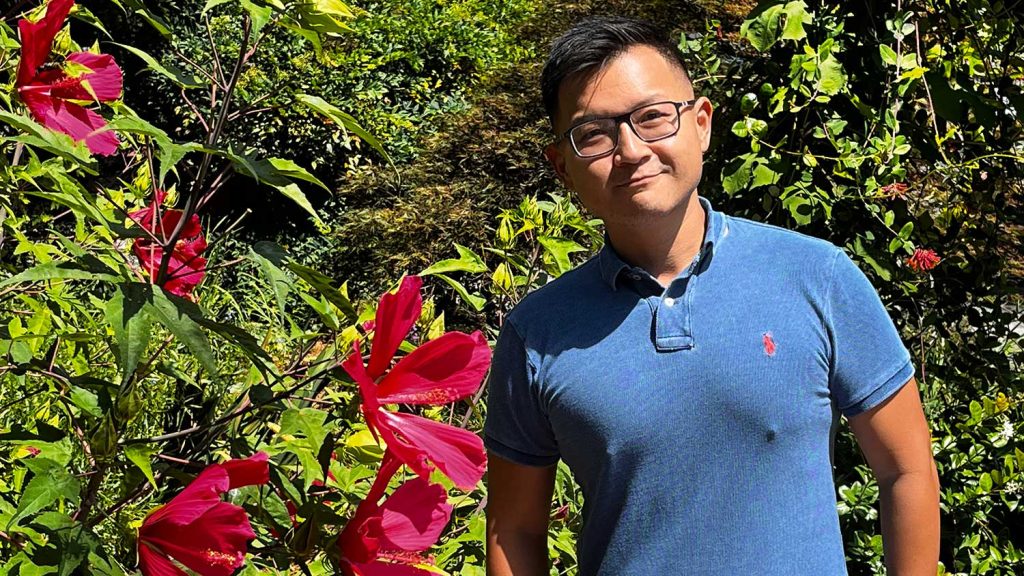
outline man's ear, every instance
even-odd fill
[[[701,144],[702,152],[706,153],[710,146],[712,126],[713,106],[708,98],[701,96],[694,105],[695,120],[697,125],[698,134]]]
[[[573,189],[571,176],[567,173],[566,168],[565,156],[557,143],[552,143],[545,147],[544,152],[545,155],[555,171],[560,181],[569,189]]]

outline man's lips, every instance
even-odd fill
[[[645,183],[660,175],[660,173],[651,174],[639,176],[635,176],[624,182],[617,184],[617,187],[630,187]]]

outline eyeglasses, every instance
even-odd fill
[[[591,158],[605,155],[617,148],[620,124],[625,122],[639,138],[645,142],[652,142],[671,137],[678,132],[680,124],[679,120],[682,108],[694,105],[697,100],[688,100],[683,102],[668,101],[646,104],[622,115],[587,120],[571,127],[559,137],[559,141],[568,138],[576,155],[581,158]]]

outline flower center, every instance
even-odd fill
[[[235,568],[238,558],[234,555],[210,549],[207,549],[203,554],[208,562],[213,566],[217,566],[229,568]]]

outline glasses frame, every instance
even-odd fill
[[[673,101],[669,100],[650,103],[639,106],[625,113],[615,116],[592,118],[575,123],[559,136],[555,144],[567,139],[577,157],[586,159],[604,156],[614,152],[619,142],[619,128],[622,123],[626,123],[638,138],[647,143],[659,141],[673,136],[678,133],[681,124],[680,119],[683,108],[691,107],[698,101],[696,99],[681,101]],[[639,134],[631,119],[632,115],[640,110],[662,104],[671,104],[675,106],[677,116],[675,129],[671,133],[648,140]],[[585,155],[581,153],[571,135],[572,131],[581,126],[596,121],[609,119],[615,121],[614,142],[613,147],[607,152],[596,154]]]

